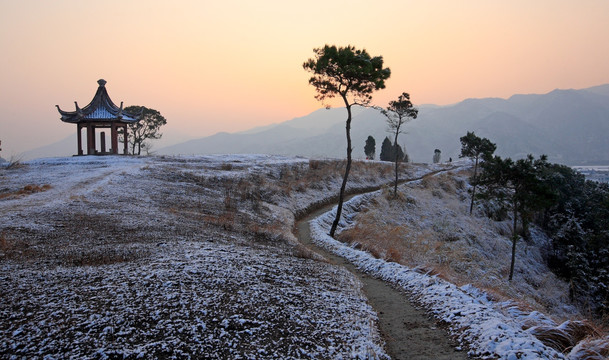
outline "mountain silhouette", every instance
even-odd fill
[[[400,145],[405,146],[412,162],[431,162],[435,148],[442,150],[442,160],[459,158],[460,146],[459,138],[472,130],[479,136],[488,138],[497,144],[497,154],[505,157],[522,158],[528,154],[549,156],[550,161],[567,164],[609,164],[609,142],[605,141],[609,130],[609,84],[581,90],[555,90],[546,94],[515,95],[507,99],[494,98],[468,99],[453,105],[446,106],[420,105],[418,118],[406,124],[399,138]],[[160,154],[263,153],[312,157],[345,157],[346,151],[345,127],[346,113],[344,107],[329,110],[321,109],[308,115],[254,131],[230,134],[222,133],[160,149]],[[371,134],[377,141],[377,156],[384,136],[394,137],[386,130],[385,119],[376,109],[360,109],[354,115],[352,123],[353,157],[362,159],[366,157],[363,151],[366,138]]]

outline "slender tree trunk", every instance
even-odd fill
[[[331,227],[329,235],[334,238],[337,227],[341,216],[343,203],[344,199],[344,194],[351,165],[351,154],[352,150],[351,145],[350,129],[351,119],[351,106],[348,102],[345,96],[342,97],[346,105],[348,116],[346,123],[347,150],[347,162],[342,184],[339,195],[339,200],[335,219]]]
[[[397,148],[398,146],[397,141],[399,133],[399,123],[398,125],[396,131],[394,142],[395,154],[395,172],[394,193],[394,199],[398,198],[397,197],[398,176],[399,165],[398,156],[398,152]]]
[[[508,281],[512,281],[513,277],[514,269],[515,265],[516,245],[518,239],[517,228],[516,230],[517,224],[517,219],[518,213],[515,201],[514,203],[513,220],[512,243],[512,251],[511,258],[510,271]]]
[[[474,182],[473,186],[471,199],[470,206],[470,215],[472,215],[474,202],[476,190],[477,182],[477,174],[478,160],[478,156],[476,156],[475,161],[474,174],[473,178]]]

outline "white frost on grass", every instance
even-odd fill
[[[7,263],[1,267],[0,284],[11,291],[3,294],[3,304],[0,308],[2,319],[0,329],[0,353],[6,355],[93,358],[98,356],[127,357],[145,353],[149,356],[232,358],[366,358],[373,353],[382,355],[383,351],[370,337],[374,315],[347,271],[327,266],[321,271],[312,270],[307,260],[289,259],[262,249],[202,242],[182,242],[172,244],[169,254],[160,255],[149,261],[89,267],[59,267],[52,269],[39,269]]]
[[[484,293],[469,285],[459,287],[435,276],[420,273],[406,266],[376,258],[366,252],[353,248],[330,237],[327,232],[336,214],[336,208],[311,221],[311,235],[316,242],[334,253],[347,259],[367,273],[399,286],[413,296],[415,300],[427,309],[438,319],[448,324],[451,331],[463,345],[470,345],[470,355],[486,359],[565,359],[564,355],[547,346],[526,331],[522,330],[523,325],[520,319],[508,316],[503,311],[509,304],[492,302]],[[343,211],[346,219],[352,218],[360,207],[378,193],[370,193],[355,197],[345,204]]]
[[[266,175],[285,166],[303,166],[309,160],[259,155],[193,157],[83,157],[46,159],[27,162],[20,168],[0,173],[3,193],[11,195],[0,200],[0,233],[6,243],[0,250],[0,357],[31,358],[224,358],[281,359],[319,358],[346,359],[387,358],[375,323],[377,318],[361,290],[361,284],[345,269],[311,259],[294,256],[291,246],[279,241],[257,240],[252,235],[206,225],[202,219],[217,208],[222,211],[223,182],[186,178],[184,174],[233,180],[255,173]],[[51,186],[45,191],[11,196],[28,184]],[[302,198],[312,203],[320,192]]]

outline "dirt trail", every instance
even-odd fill
[[[311,213],[297,222],[296,231],[299,241],[312,250],[322,255],[332,263],[346,268],[360,279],[363,284],[363,289],[371,305],[377,313],[379,318],[379,328],[386,342],[386,350],[392,359],[412,360],[417,359],[468,359],[466,352],[456,350],[457,344],[450,338],[449,334],[424,312],[411,304],[407,294],[394,288],[389,284],[383,281],[372,277],[362,272],[346,260],[329,252],[313,243],[310,234],[309,221],[331,209],[334,205],[332,204]]]
[[[8,211],[14,212],[26,209],[47,206],[58,206],[48,204],[55,204],[60,202],[67,203],[73,198],[82,197],[96,189],[101,188],[103,183],[108,181],[111,176],[130,169],[132,165],[129,166],[115,167],[108,169],[104,167],[101,168],[89,169],[85,172],[80,174],[74,179],[67,174],[62,178],[60,183],[58,180],[50,182],[51,187],[47,190],[35,193],[35,196],[22,196],[17,199],[11,207],[7,207]],[[33,181],[25,178],[23,185],[28,185]],[[34,179],[34,185],[43,185],[44,183],[36,183]]]

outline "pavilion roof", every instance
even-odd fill
[[[70,123],[93,122],[114,122],[131,123],[139,121],[141,114],[132,114],[124,111],[122,101],[120,107],[116,106],[111,100],[105,87],[106,81],[102,79],[97,81],[99,86],[95,95],[89,104],[81,109],[75,100],[76,111],[62,111],[57,104],[56,106],[61,116],[62,121]]]

